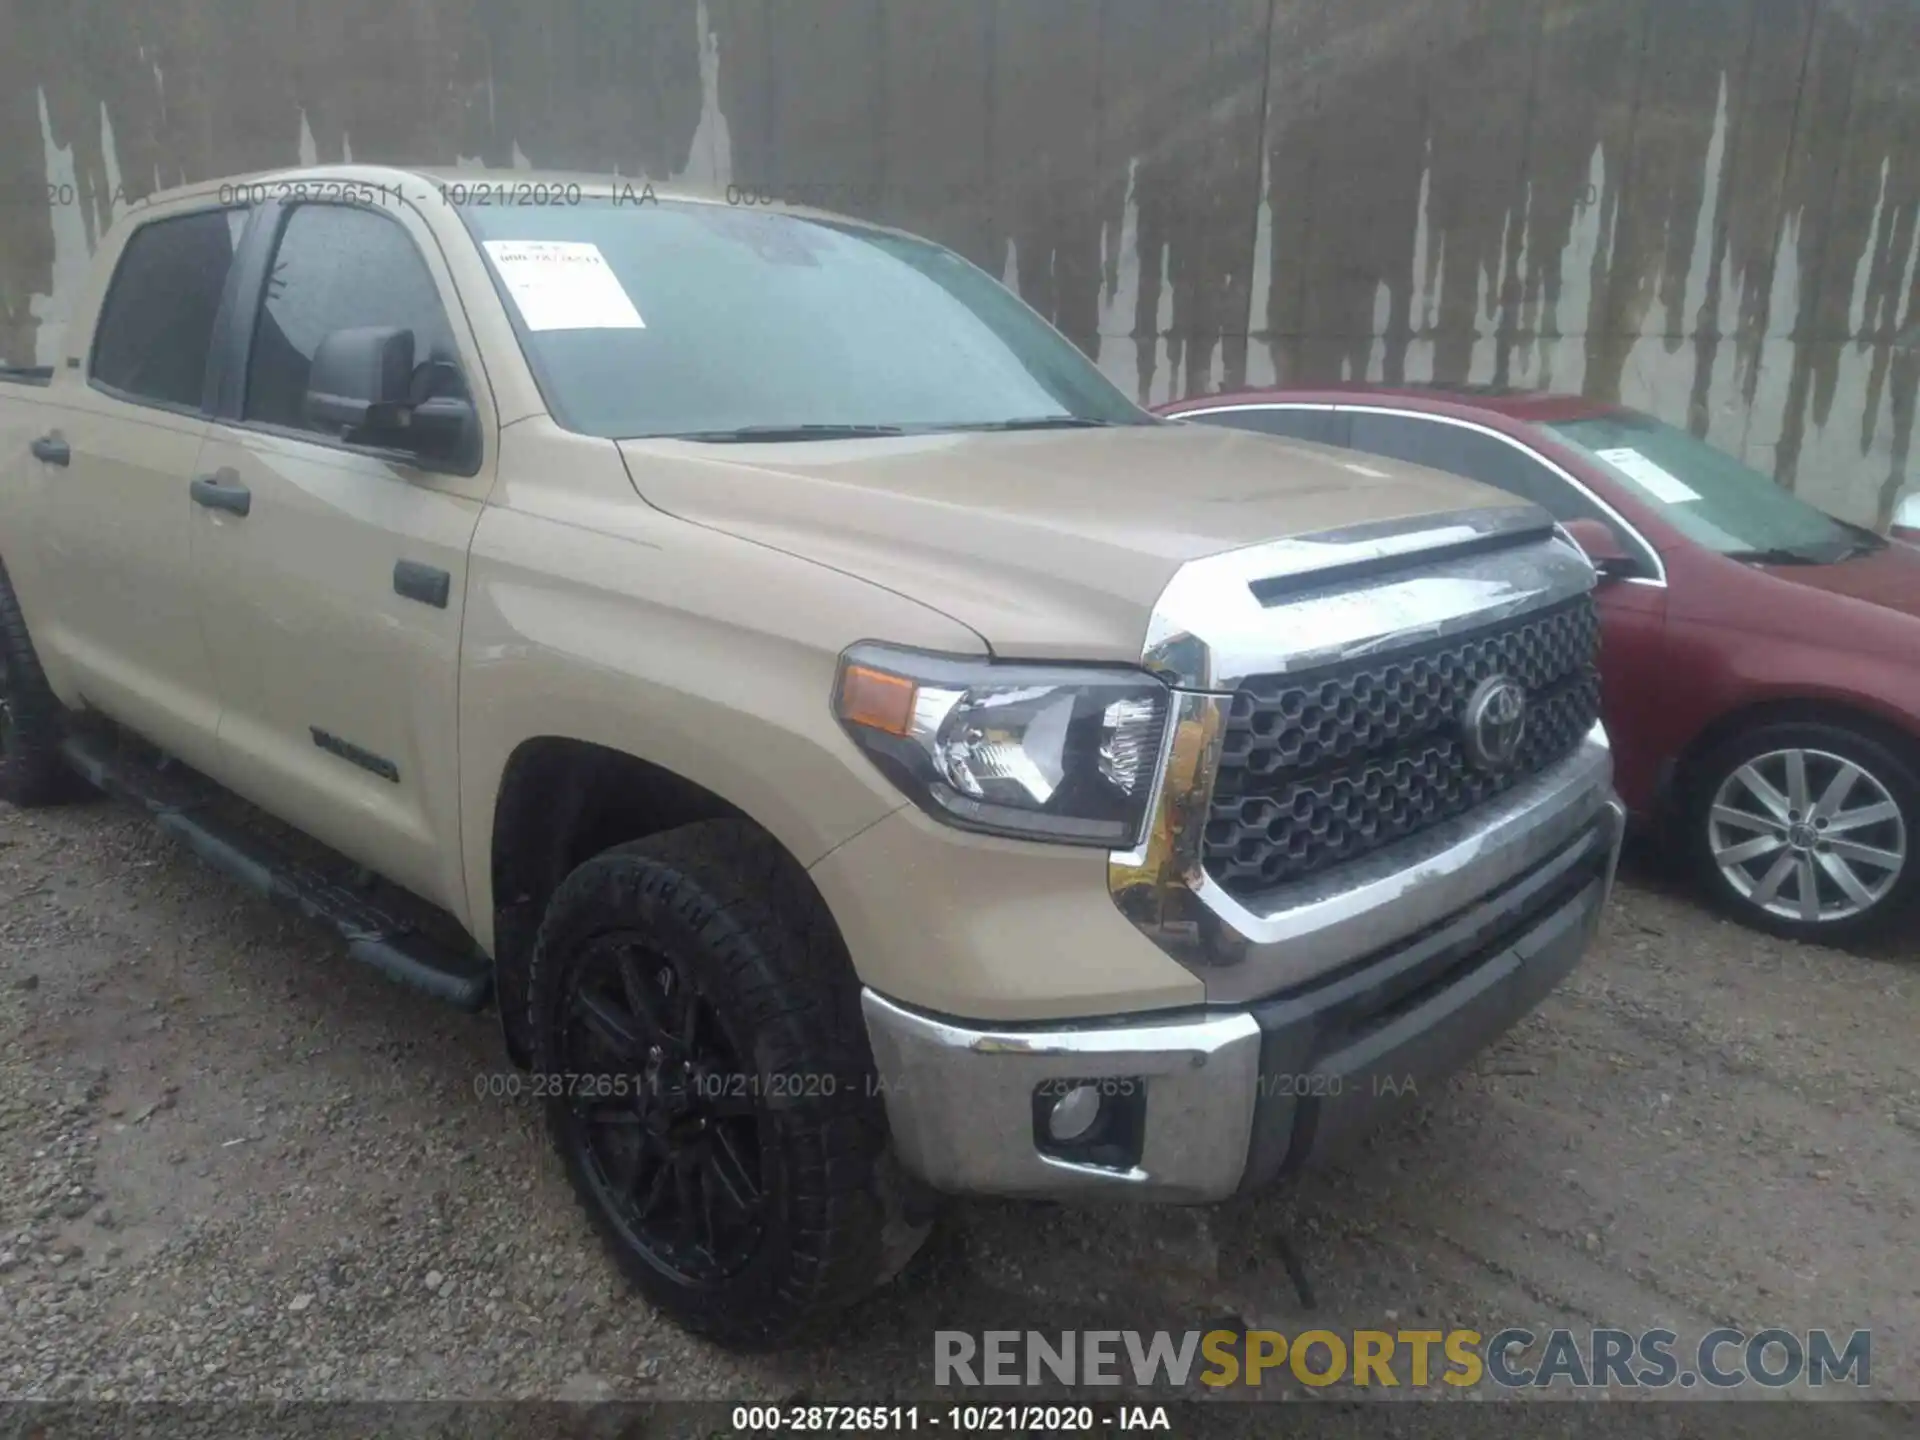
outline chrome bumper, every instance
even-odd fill
[[[1577,962],[1594,932],[1612,885],[1625,815],[1609,797],[1579,834],[1508,888],[1531,909],[1483,891],[1421,938],[1381,952],[1350,951],[1340,976],[1229,1009],[1032,1027],[975,1024],[907,1009],[870,990],[863,995],[866,1023],[897,1154],[907,1169],[943,1192],[1032,1197],[1132,1199],[1196,1203],[1219,1200],[1307,1162],[1327,1137],[1356,1133],[1390,1103],[1379,1077],[1437,1076],[1460,1064],[1515,1022]],[[1141,1097],[1137,1146],[1128,1164],[1081,1163],[1048,1153],[1038,1096],[1101,1080]],[[1390,993],[1397,984],[1404,993],[1389,1010],[1355,1015],[1356,996]]]
[[[1261,1047],[1261,1029],[1249,1013],[1045,1030],[981,1029],[907,1010],[868,990],[862,1000],[897,1153],[905,1168],[943,1192],[1037,1197],[1110,1196],[1201,1202],[1223,1198],[1237,1187],[1245,1163],[1255,1109]],[[1033,1096],[1050,1081],[1143,1080],[1153,1100],[1139,1163],[1126,1169],[1072,1163],[1041,1152],[1033,1133]]]

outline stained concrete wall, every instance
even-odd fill
[[[1920,379],[1920,7],[1911,0],[543,0],[0,0],[0,357],[49,359],[91,244],[123,200],[189,178],[334,158],[602,169],[657,179],[693,177],[822,202],[928,231],[1004,276],[1144,401],[1248,383],[1349,377],[1503,381],[1617,397],[1693,427],[1829,509],[1881,520],[1906,482]]]

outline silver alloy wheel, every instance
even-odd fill
[[[1709,845],[1716,865],[1735,892],[1769,914],[1800,922],[1831,922],[1852,919],[1879,904],[1897,886],[1907,863],[1907,823],[1887,786],[1870,772],[1842,756],[1812,749],[1785,749],[1756,756],[1734,770],[1720,785],[1708,815]]]

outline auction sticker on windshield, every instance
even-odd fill
[[[646,325],[598,246],[587,242],[488,240],[483,245],[530,331],[589,329],[643,329]]]
[[[1656,500],[1670,504],[1683,504],[1701,499],[1698,493],[1648,457],[1631,448],[1617,448],[1595,452],[1599,457],[1642,487]]]

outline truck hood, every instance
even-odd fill
[[[1497,491],[1417,467],[1223,428],[1173,425],[1001,433],[964,432],[795,443],[714,444],[652,439],[619,443],[632,480],[643,497],[665,512],[853,574],[917,600],[975,629],[996,654],[1011,656],[1138,661],[1153,605],[1176,570],[1189,560],[1265,541],[1361,524],[1520,502]]]

